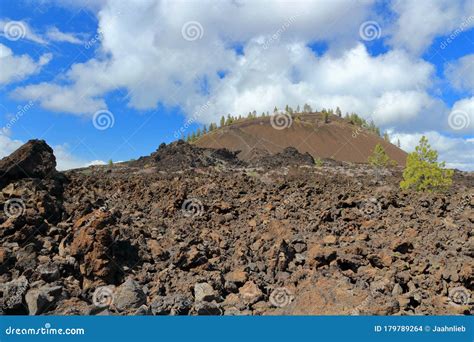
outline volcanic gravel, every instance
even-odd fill
[[[264,155],[261,163],[246,164],[236,159],[233,152],[198,148],[183,142],[163,145],[152,155],[129,163],[92,167],[60,173],[54,171],[55,160],[51,149],[40,141],[33,141],[21,151],[0,162],[3,171],[12,169],[17,161],[33,160],[26,174],[2,177],[0,203],[4,209],[0,213],[0,312],[6,314],[84,315],[89,314],[152,315],[265,315],[269,314],[372,315],[472,314],[474,310],[471,293],[473,289],[474,223],[473,173],[456,172],[454,186],[447,193],[417,193],[399,190],[401,170],[397,168],[376,171],[365,165],[345,164],[316,166],[309,158],[292,149],[275,156],[276,163]]]

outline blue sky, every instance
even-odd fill
[[[311,104],[314,109],[340,106],[343,111],[356,112],[368,119],[372,119],[390,133],[393,141],[400,140],[404,149],[411,151],[421,135],[425,134],[450,166],[468,170],[474,169],[474,28],[473,1],[320,1],[295,3],[255,1],[164,2],[152,0],[137,1],[81,0],[5,0],[0,5],[0,126],[0,158],[29,139],[42,137],[55,149],[60,169],[78,167],[94,162],[127,160],[151,153],[160,143],[175,140],[176,132],[182,129],[187,133],[204,123],[217,122],[222,114],[246,114],[249,110],[270,111],[276,106]],[[98,130],[96,112],[113,121],[113,126]]]

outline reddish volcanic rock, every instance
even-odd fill
[[[10,182],[24,178],[39,178],[41,179],[53,176],[56,171],[56,159],[50,146],[43,140],[30,140],[10,155],[0,160],[0,188]]]

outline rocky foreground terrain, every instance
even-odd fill
[[[474,200],[473,196],[474,174],[456,172],[454,185],[448,193],[414,193],[398,190],[401,169],[373,170],[367,166],[326,160],[316,166],[311,156],[290,148],[274,156],[263,155],[249,162],[238,160],[234,152],[199,148],[180,141],[169,145],[162,144],[156,153],[133,162],[56,173],[53,151],[42,141],[31,141],[0,163],[0,288],[0,311],[4,314],[82,315],[86,314],[221,315],[313,314],[322,315],[388,315],[473,314]]]

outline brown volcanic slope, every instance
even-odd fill
[[[226,148],[233,151],[241,151],[237,157],[247,161],[262,150],[271,154],[282,152],[285,147],[293,146],[303,153],[307,152],[315,158],[331,158],[336,160],[360,163],[366,163],[374,148],[377,143],[381,143],[388,155],[400,165],[405,165],[406,153],[393,144],[388,143],[378,136],[369,131],[348,122],[344,119],[331,115],[329,124],[324,122],[320,113],[300,114],[298,119],[294,116],[290,127],[279,130],[274,128],[271,124],[270,117],[257,118],[236,123],[217,130],[203,136],[195,144],[200,147],[215,148]]]

